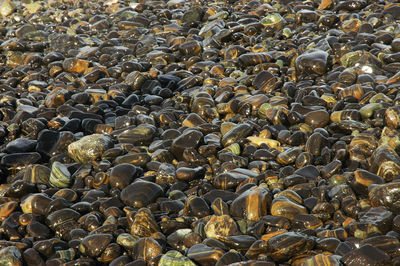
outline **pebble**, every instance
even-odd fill
[[[0,265],[11,265],[278,265],[392,265],[400,262],[399,243],[400,223],[398,201],[400,127],[399,90],[400,75],[399,6],[395,1],[346,0],[299,1],[275,0],[195,2],[183,0],[134,2],[117,0],[98,1],[20,1],[2,0],[0,4],[1,35],[0,80]]]
[[[84,163],[94,161],[101,156],[103,152],[112,147],[112,142],[110,138],[101,134],[95,134],[89,135],[84,137],[79,140],[68,145],[68,153],[75,161]]]
[[[236,223],[230,216],[226,215],[217,216],[213,215],[207,223],[204,228],[207,237],[212,238],[218,238],[218,236],[222,236],[226,237],[239,234],[239,232],[238,227]]]
[[[130,184],[121,191],[121,201],[125,204],[129,206],[138,208],[147,206],[148,204],[153,203],[156,199],[164,194],[162,187],[154,183],[142,180]]]

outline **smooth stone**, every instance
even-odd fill
[[[0,204],[0,219],[5,219],[15,210],[18,205],[19,204],[15,201],[10,201],[3,204]]]
[[[147,124],[140,124],[142,125],[128,129],[127,129],[120,133],[117,137],[119,142],[124,143],[130,143],[134,145],[146,145],[150,144],[154,137],[156,133],[156,129],[153,125]]]
[[[231,191],[225,190],[216,189],[212,190],[203,195],[204,199],[211,203],[212,202],[217,198],[221,198],[222,200],[226,202],[228,201],[232,201],[238,197],[238,194]]]
[[[146,261],[148,261],[157,256],[161,254],[162,254],[163,250],[161,246],[154,238],[150,237],[143,237],[136,242],[132,250],[132,258],[136,260],[138,259],[142,259]]]
[[[116,240],[116,243],[120,245],[129,250],[131,250],[136,242],[139,238],[131,235],[132,234],[125,233],[121,233],[123,234],[119,234]]]
[[[195,127],[206,123],[206,121],[199,115],[195,113],[190,113],[185,119],[182,123],[182,126],[193,127]]]
[[[150,210],[146,208],[140,208],[133,218],[132,224],[130,229],[130,233],[132,236],[139,237],[148,237],[155,233],[160,231],[160,229],[157,224]]]
[[[29,236],[39,239],[47,239],[51,236],[51,232],[49,228],[45,225],[41,223],[36,221],[33,221],[27,225],[26,229]]]
[[[194,263],[188,258],[183,255],[178,251],[174,250],[170,250],[162,256],[159,262],[159,265],[172,266],[195,266],[196,264]]]
[[[382,145],[377,148],[373,153],[371,157],[371,163],[369,171],[383,178],[386,182],[390,182],[396,177],[400,175],[400,157],[393,148],[387,145]]]
[[[234,263],[240,262],[242,260],[241,257],[238,252],[228,251],[230,252],[225,253],[215,265],[217,266],[230,265]]]
[[[212,202],[211,206],[211,210],[212,209],[215,215],[229,215],[229,207],[221,198],[217,198]]]
[[[20,251],[17,247],[13,246],[9,246],[1,249],[0,250],[0,265],[5,265],[20,266],[24,265],[22,263],[22,255]]]
[[[19,138],[17,139],[12,141],[7,144],[5,148],[5,152],[8,153],[17,153],[30,152],[34,151],[34,150],[36,146],[37,140],[30,139],[26,138]]]
[[[245,175],[237,173],[227,172],[218,175],[212,178],[211,182],[214,186],[215,187],[219,189],[225,189],[223,190],[235,188],[241,183],[249,179],[249,177]]]
[[[84,163],[97,160],[102,154],[106,150],[113,147],[112,141],[110,137],[100,134],[89,135],[84,137],[77,141],[69,144],[68,149],[68,155],[76,161]]]
[[[41,160],[41,156],[39,153],[35,152],[28,152],[26,153],[16,153],[4,155],[1,159],[1,165],[5,167],[9,167],[13,168],[24,167],[28,165],[37,163]]]
[[[217,238],[217,240],[219,236],[227,237],[235,235],[238,235],[239,233],[238,227],[236,223],[231,217],[227,215],[217,216],[213,215],[207,223],[204,228],[207,237],[210,238]]]
[[[206,245],[202,244],[197,244],[188,249],[187,254],[188,257],[201,265],[215,265],[220,259],[223,255],[224,253],[221,249],[217,248],[210,247]]]
[[[203,16],[203,9],[199,6],[195,6],[191,8],[183,14],[182,20],[184,23],[188,23],[197,21],[201,21],[201,20]]]
[[[226,147],[236,142],[241,139],[246,137],[250,135],[252,131],[253,130],[251,126],[247,124],[241,124],[237,125],[228,131],[223,137],[221,141],[222,145],[225,147]]]
[[[61,154],[67,153],[69,144],[73,143],[76,139],[72,132],[59,132],[51,130],[43,129],[38,135],[36,151],[40,153],[46,157],[53,157],[58,154],[63,153]]]
[[[210,209],[208,205],[204,199],[200,197],[194,196],[189,196],[191,197],[187,198],[184,206],[183,213],[184,216],[192,216],[196,217],[201,218],[210,214]]]
[[[202,167],[188,168],[190,167],[181,167],[177,169],[175,174],[177,179],[183,181],[191,181],[194,179],[196,179],[204,177],[205,171],[206,170]]]
[[[52,108],[56,108],[63,105],[68,99],[69,93],[69,91],[65,89],[62,88],[58,88],[51,91],[51,92],[46,95],[45,102],[44,102],[47,107]]]
[[[2,0],[0,3],[0,13],[2,17],[6,17],[10,15],[14,12],[16,7],[14,2],[9,0]]]
[[[302,263],[298,264],[299,266],[318,265],[319,265],[340,266],[341,264],[338,258],[333,255],[330,255],[318,254],[314,256],[313,256],[310,258],[309,258]]]
[[[230,236],[220,240],[226,243],[227,245],[236,250],[244,251],[248,250],[253,243],[257,240],[255,237],[248,235],[238,235],[234,236]]]
[[[315,128],[320,128],[325,127],[328,123],[330,119],[329,114],[327,111],[323,110],[316,110],[310,112],[305,115],[305,123]]]
[[[112,242],[113,236],[110,234],[92,234],[94,235],[85,236],[87,237],[83,238],[81,243],[79,247],[79,251],[86,255],[90,257],[97,257],[104,251],[108,244]]]
[[[45,211],[47,207],[52,200],[52,199],[43,193],[36,193],[28,196],[24,199],[22,201],[20,205],[21,209],[22,209],[23,213],[35,213],[43,215],[45,215]]]
[[[124,164],[132,164],[139,167],[144,167],[151,159],[150,155],[146,153],[136,153],[132,154],[128,154],[116,157],[114,163],[115,165]]]
[[[62,208],[64,209],[57,210],[53,212],[46,217],[46,224],[53,230],[57,230],[57,227],[69,221],[75,221],[80,217],[81,217],[80,213],[69,208]]]
[[[285,197],[277,197],[272,201],[271,210],[271,214],[274,216],[284,217],[290,220],[293,220],[295,215],[300,214],[308,214],[307,209],[303,206],[299,204],[292,201]]]
[[[184,208],[184,203],[180,200],[167,200],[160,203],[160,209],[162,212],[169,213],[177,213]]]
[[[312,180],[317,179],[317,178],[320,174],[320,170],[316,167],[313,165],[308,165],[296,170],[294,173],[305,177]]]
[[[391,182],[384,184],[376,184],[372,185],[368,188],[369,192],[368,195],[371,202],[371,206],[374,207],[384,206],[396,214],[400,213],[400,182]]]
[[[252,83],[252,84],[257,90],[261,90],[267,93],[271,93],[275,88],[276,86],[277,80],[274,75],[267,71],[260,71],[255,77]]]
[[[270,255],[273,260],[279,262],[285,261],[296,255],[302,254],[312,249],[315,243],[313,240],[302,234],[293,232],[287,232],[289,233],[284,233],[274,236],[267,241],[270,248]]]
[[[346,265],[352,266],[361,265],[390,265],[390,256],[381,250],[367,243],[366,245],[349,252],[340,259]]]
[[[45,264],[44,260],[41,257],[39,253],[39,252],[32,248],[28,248],[23,252],[23,256],[25,263],[29,266],[44,266]]]
[[[187,130],[181,135],[173,140],[170,150],[172,153],[178,160],[183,161],[184,159],[183,154],[184,150],[188,148],[192,148],[196,149],[200,141],[203,137],[203,133],[197,130],[193,129],[189,130]]]
[[[296,72],[298,75],[305,74],[305,75],[312,74],[316,74],[321,75],[325,74],[328,70],[328,63],[329,55],[328,53],[321,50],[310,50],[302,54],[296,58],[295,64]]]
[[[268,190],[263,188],[257,187],[252,187],[241,194],[232,202],[230,211],[232,216],[242,218],[253,221],[257,221],[263,216],[267,215],[267,210],[271,202],[271,197]]]
[[[319,156],[320,155],[323,148],[327,146],[328,146],[328,139],[320,133],[318,132],[314,132],[307,140],[306,144],[305,145],[305,151],[310,153],[315,156]]]
[[[162,187],[154,183],[146,181],[138,181],[129,185],[123,189],[120,196],[123,203],[132,207],[139,208],[144,207],[151,203],[153,203],[156,199],[164,194]]]
[[[131,164],[127,164],[123,163],[125,164],[120,164],[112,168],[110,174],[109,181],[110,185],[112,188],[116,187],[122,190],[127,186],[132,183],[135,178],[139,177],[139,176],[143,171],[139,168]]]
[[[70,184],[71,179],[71,175],[66,166],[59,162],[57,161],[53,163],[49,179],[49,185],[52,187],[61,188],[65,188],[69,186]]]
[[[86,72],[89,66],[89,61],[83,59],[73,58],[65,58],[63,62],[63,69],[66,71],[73,73],[78,73],[80,74]]]
[[[382,108],[382,104],[380,103],[370,103],[360,108],[359,112],[362,118],[365,119],[369,118],[373,115],[375,111],[380,109]]]
[[[399,241],[396,237],[387,235],[377,235],[379,236],[369,237],[363,240],[361,243],[362,246],[368,244],[378,248],[388,254],[389,256],[394,257],[398,257],[400,252],[399,250],[400,246],[400,242]]]

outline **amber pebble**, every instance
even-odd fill
[[[393,128],[399,128],[400,126],[400,107],[399,105],[395,105],[397,106],[390,107],[386,109],[385,114],[385,120],[387,125]]]
[[[289,233],[284,233],[274,236],[268,240],[268,245],[271,249],[270,253],[272,258],[276,261],[284,261],[289,259],[295,255],[298,255],[302,253],[305,253],[310,250],[314,246],[315,242],[310,238],[306,236],[299,233],[291,232],[287,232]]]
[[[221,249],[217,248],[214,248],[207,246],[203,244],[197,244],[193,246],[187,251],[187,256],[192,260],[200,264],[215,265],[220,259],[223,255],[224,253]]]
[[[255,77],[252,84],[256,89],[261,90],[267,93],[271,93],[276,87],[277,85],[277,81],[273,74],[267,71],[260,71]]]
[[[356,265],[386,265],[391,262],[390,261],[390,256],[381,250],[369,244],[367,244],[363,246],[348,253],[342,257],[342,261],[347,265],[355,266]]]
[[[252,187],[243,193],[232,202],[231,207],[231,212],[232,216],[236,217],[240,217],[244,218],[248,220],[257,221],[263,216],[267,214],[267,209],[271,202],[271,196],[269,195],[269,191],[263,188],[257,187]]]
[[[81,59],[75,58],[66,58],[63,62],[63,66],[64,70],[74,73],[74,72],[78,73],[82,73],[86,71],[88,69],[89,65],[89,61]]]
[[[307,209],[303,206],[287,198],[282,196],[283,197],[279,197],[275,198],[272,202],[271,209],[271,214],[275,216],[278,216],[287,218],[291,220],[293,220],[295,215],[300,214],[307,214]]]
[[[92,257],[96,257],[100,255],[111,241],[113,239],[112,235],[108,234],[93,234],[95,235],[90,235],[82,239],[82,241],[79,247],[80,252],[81,252],[86,255]]]
[[[236,223],[231,217],[227,215],[223,215],[219,216],[213,215],[207,223],[204,229],[207,237],[212,238],[218,238],[218,236],[222,236],[226,237],[234,235],[237,235],[239,232],[238,227]]]
[[[310,50],[297,57],[297,58],[295,62],[296,72],[298,75],[305,74],[317,74],[321,75],[328,71],[328,62],[329,54],[323,51],[319,50]]]
[[[0,205],[0,220],[5,220],[14,210],[18,205],[18,203],[14,201],[10,201],[6,203]]]
[[[148,237],[152,235],[152,234],[160,231],[160,230],[150,210],[146,208],[142,208],[138,210],[138,211],[133,218],[133,219],[130,231],[131,235],[141,237]]]
[[[329,113],[324,110],[315,110],[317,111],[312,111],[306,114],[305,117],[305,123],[315,128],[323,127],[327,125],[329,121]]]
[[[227,204],[220,198],[217,198],[212,202],[211,206],[211,210],[212,209],[215,215],[229,215],[229,208]]]
[[[373,230],[378,231],[384,234],[391,230],[391,224],[393,220],[394,216],[394,214],[382,206],[378,206],[380,207],[375,207],[370,209],[359,218],[360,223],[368,224],[372,231]]]
[[[361,169],[354,171],[354,178],[351,184],[351,187],[358,193],[366,195],[368,194],[368,189],[369,185],[374,184],[382,184],[385,182],[384,181],[381,177],[370,172],[362,169]]]
[[[157,256],[161,254],[162,254],[163,250],[161,246],[156,240],[151,237],[144,237],[140,239],[134,244],[132,251],[132,255],[133,259],[142,259],[146,261],[148,261]]]
[[[334,266],[338,266],[341,265],[341,264],[338,258],[332,255],[316,254],[318,255],[313,256],[310,258],[309,258],[303,262],[298,264],[299,266],[316,265]]]
[[[298,228],[296,227],[303,229],[301,228],[308,229],[314,229],[314,230],[323,225],[323,222],[317,217],[311,214],[298,214],[294,216],[292,223],[293,224],[292,226]]]
[[[252,127],[248,124],[241,124],[237,125],[228,131],[223,137],[221,141],[222,145],[225,147],[226,147],[238,141],[242,138],[244,138],[248,136],[251,132],[252,131]]]

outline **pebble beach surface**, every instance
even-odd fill
[[[0,265],[50,266],[55,265],[159,265],[163,266],[228,265],[297,265],[302,266],[321,265],[400,265],[400,2],[395,0],[257,0],[191,1],[187,0],[147,1],[0,0]]]

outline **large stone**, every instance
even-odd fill
[[[0,2],[0,12],[1,16],[5,17],[11,15],[15,10],[15,3],[14,5],[13,1],[7,0],[3,0],[1,1]]]
[[[305,74],[315,74],[322,75],[326,73],[328,69],[328,61],[329,55],[328,53],[321,50],[311,50],[297,57],[295,61],[296,72],[298,75]]]
[[[271,214],[274,216],[284,217],[288,219],[293,220],[294,216],[298,214],[307,214],[307,209],[303,206],[285,197],[280,196],[273,200],[271,208]]]
[[[237,198],[233,202],[231,206],[231,214],[236,217],[240,217],[248,220],[257,221],[263,216],[267,215],[267,208],[271,202],[271,198],[269,194],[268,190],[258,187],[252,187],[243,193]]]
[[[138,126],[131,128],[125,130],[117,136],[119,142],[124,143],[122,142],[130,143],[134,145],[146,145],[150,144],[154,137],[156,133],[156,129],[153,125],[147,124],[142,124]]]
[[[100,134],[95,134],[86,136],[75,142],[71,143],[68,147],[68,155],[76,161],[84,163],[94,161],[100,157],[105,150],[112,148],[113,144],[111,138],[107,136]]]
[[[199,131],[194,129],[190,129],[190,130],[185,131],[182,135],[175,139],[172,144],[170,150],[178,160],[184,160],[183,153],[186,148],[197,148],[198,145],[203,136],[203,134]]]
[[[132,207],[139,208],[144,207],[153,202],[159,197],[163,195],[163,191],[161,186],[151,182],[145,181],[138,181],[129,185],[122,190],[121,195],[121,199],[123,203]]]
[[[224,237],[228,237],[234,235],[238,235],[239,233],[238,227],[236,223],[231,217],[227,215],[217,216],[213,215],[207,223],[204,229],[207,237],[212,238],[217,238],[220,236]]]

